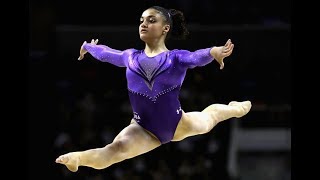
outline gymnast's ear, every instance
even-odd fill
[[[165,26],[164,24],[164,33],[168,33],[170,29],[170,25],[166,24]]]

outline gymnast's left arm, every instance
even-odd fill
[[[214,60],[216,60],[219,64],[221,69],[225,68],[224,67],[224,61],[223,63],[224,58],[230,56],[233,50],[234,45],[232,43],[230,39],[229,39],[224,46],[215,46],[210,48],[200,49],[193,52],[191,52],[184,50],[180,51],[177,55],[179,62],[183,64],[189,68],[193,68],[197,66],[204,66],[210,63]]]

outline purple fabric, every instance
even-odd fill
[[[163,144],[171,141],[174,135],[177,126],[181,118],[182,112],[179,99],[179,93],[186,74],[187,69],[206,65],[213,61],[213,58],[210,54],[210,48],[202,49],[192,52],[185,50],[174,50],[163,52],[153,57],[148,57],[144,52],[144,50],[128,49],[123,51],[115,50],[103,45],[93,45],[88,43],[84,45],[84,49],[88,51],[94,58],[103,62],[107,62],[120,67],[126,67],[126,75],[130,101],[133,111],[133,117],[141,126],[155,135],[161,142]]]

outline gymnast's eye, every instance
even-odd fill
[[[155,23],[157,21],[153,18],[149,18],[148,21],[151,23]]]

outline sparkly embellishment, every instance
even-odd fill
[[[136,73],[140,76],[145,80],[145,83],[150,90],[152,90],[153,89],[154,79],[160,74],[168,70],[172,63],[169,61],[169,63],[165,63],[169,60],[168,53],[165,57],[161,56],[151,57],[153,58],[147,57],[140,60],[130,59],[129,60],[129,69]]]
[[[132,90],[128,88],[128,91],[134,94],[136,94],[147,98],[155,103],[160,96],[165,94],[177,88],[178,86],[179,88],[179,85],[175,85],[158,93],[157,94],[156,96],[152,97],[146,94],[137,92]]]

